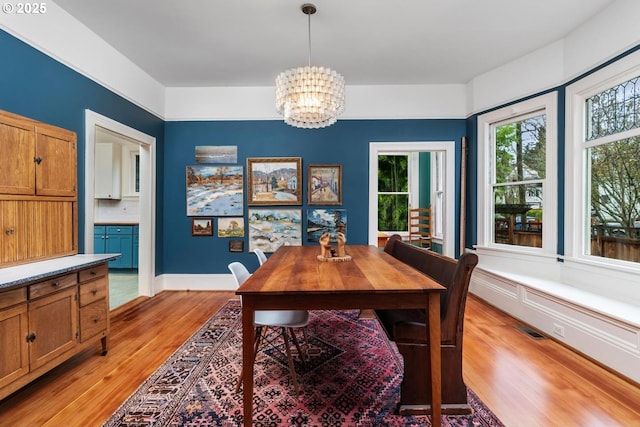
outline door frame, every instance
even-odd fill
[[[369,209],[368,244],[378,246],[378,217],[377,204],[378,182],[378,155],[383,153],[431,152],[441,151],[445,153],[445,188],[444,195],[445,199],[443,221],[443,255],[455,257],[455,182],[454,178],[455,164],[455,141],[427,141],[423,142],[371,142],[369,146]]]
[[[138,296],[153,296],[155,292],[155,236],[156,214],[155,180],[156,160],[156,138],[102,115],[87,109],[85,113],[85,195],[84,200],[85,212],[84,243],[85,253],[94,253],[93,232],[95,212],[94,190],[95,176],[95,161],[96,125],[136,141],[140,147],[140,193],[139,197],[140,209],[140,219],[146,219],[139,222],[139,254],[138,277]]]

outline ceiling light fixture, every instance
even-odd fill
[[[288,70],[279,74],[276,79],[276,111],[283,115],[285,123],[295,127],[306,128],[319,128],[329,126],[336,122],[338,117],[344,110],[345,100],[344,89],[345,83],[342,75],[328,68],[311,66],[311,15],[315,13],[317,9],[313,4],[304,4],[301,8],[302,12],[308,16],[309,65]]]

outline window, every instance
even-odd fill
[[[414,176],[417,172],[415,165],[415,153],[394,153],[392,154],[379,154],[378,159],[378,227],[380,231],[397,232],[408,232],[408,211],[411,206],[417,205],[417,192],[416,188],[417,180]]]
[[[572,256],[613,264],[640,263],[640,68],[638,54],[630,56],[568,87],[567,108],[568,123],[567,142],[567,169],[574,168],[573,175],[576,179],[571,183],[575,196],[566,201],[574,225],[570,229],[571,236],[569,252]]]
[[[535,98],[480,116],[478,121],[479,159],[479,227],[478,245],[483,246],[521,251],[542,251],[550,254],[556,252],[556,172],[556,97],[554,93]]]

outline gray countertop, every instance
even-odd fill
[[[120,254],[77,254],[79,255],[68,256],[42,261],[35,262],[4,268],[0,268],[0,291],[5,290],[19,286],[23,284],[58,275],[81,268],[85,268],[100,264],[120,257]]]

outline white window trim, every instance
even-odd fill
[[[579,264],[612,270],[620,272],[625,271],[634,274],[640,273],[640,266],[636,263],[600,257],[585,255],[585,248],[587,231],[585,218],[589,203],[585,198],[584,183],[587,178],[584,155],[584,143],[585,131],[583,106],[586,99],[595,94],[639,75],[640,71],[640,52],[636,52],[574,83],[566,88],[566,119],[565,174],[566,180],[565,205],[565,260],[573,261]],[[622,139],[629,132],[625,132],[606,138],[613,140]]]
[[[487,113],[478,117],[478,182],[477,186],[478,198],[478,226],[477,247],[488,249],[494,249],[503,252],[524,253],[553,256],[557,255],[557,104],[557,96],[554,92],[523,101],[516,104]],[[547,137],[546,144],[546,173],[543,186],[544,203],[543,214],[543,248],[537,248],[493,243],[493,233],[494,223],[493,219],[492,190],[491,176],[494,162],[491,129],[492,125],[536,111],[544,109],[546,116]]]
[[[443,238],[443,225],[445,190],[444,186],[445,172],[445,167],[443,159],[443,153],[436,151],[430,156],[431,164],[431,185],[432,191],[430,196],[433,221],[432,228],[432,236],[435,241],[441,242]]]

